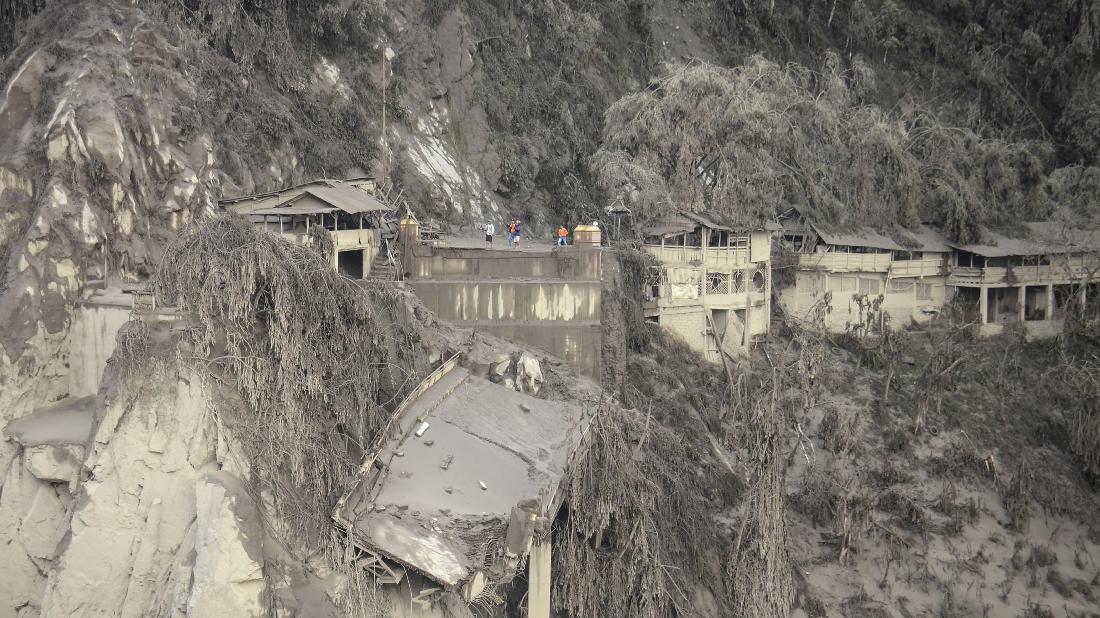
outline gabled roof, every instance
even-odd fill
[[[278,191],[223,199],[218,202],[222,207],[243,214],[250,214],[258,210],[281,208],[286,207],[309,196],[329,207],[353,214],[372,212],[392,211],[393,207],[385,204],[362,187],[371,186],[367,179],[355,179],[347,181],[324,179],[320,179]]]
[[[967,244],[950,243],[954,248],[986,257],[995,257],[1100,252],[1100,231],[1072,228],[1062,223],[1049,221],[1045,222],[1026,222],[1021,224],[1021,234],[1010,236],[1006,233],[989,229],[982,229],[982,242]]]

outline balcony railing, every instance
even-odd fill
[[[1083,264],[1049,264],[1006,267],[956,267],[952,269],[947,284],[955,285],[1040,285],[1075,282],[1085,280],[1091,275],[1095,276],[1095,270]]]
[[[700,247],[645,245],[644,250],[664,263],[695,263],[722,266],[736,266],[749,264],[749,248],[715,247],[709,247],[705,249]]]
[[[835,272],[888,272],[891,266],[891,254],[850,253],[829,253],[808,253],[799,255],[799,267],[819,269]]]
[[[916,277],[941,276],[947,273],[947,262],[945,256],[934,258],[925,258],[910,260],[895,260],[890,263],[889,270],[892,277]]]

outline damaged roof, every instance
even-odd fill
[[[748,231],[752,229],[761,229],[743,225],[735,225],[727,218],[718,213],[701,213],[682,211],[678,211],[652,219],[642,226],[643,233],[648,236],[669,236],[692,232],[697,228],[701,226],[720,231]],[[764,229],[772,229],[773,225],[769,223],[764,225]]]
[[[406,401],[396,413],[385,441],[367,457],[354,488],[340,501],[333,518],[348,531],[356,545],[415,570],[451,589],[462,584],[487,567],[486,547],[502,547],[512,510],[522,502],[537,501],[539,514],[552,517],[569,460],[580,445],[592,415],[582,406],[540,399],[497,385],[460,367],[445,368],[430,387]]]
[[[393,207],[386,204],[370,193],[367,188],[375,186],[366,179],[354,179],[345,181],[328,179],[320,179],[278,191],[219,200],[219,204],[224,208],[242,214],[253,214],[257,211],[265,211],[270,215],[273,209],[286,208],[293,204],[307,208],[328,208],[341,210],[353,214],[371,212],[392,211]]]
[[[868,228],[851,228],[841,232],[835,232],[811,223],[813,229],[824,242],[831,245],[865,247],[898,251],[950,252],[950,248],[941,234],[932,228],[922,225],[912,228],[897,228],[894,236],[889,236]],[[904,244],[895,238],[903,240]]]
[[[1100,252],[1100,231],[1074,228],[1059,222],[1023,222],[1017,236],[989,229],[982,230],[982,239],[979,243],[963,244],[952,244],[956,249],[987,257],[999,257],[1052,254]]]

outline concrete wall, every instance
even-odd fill
[[[602,251],[576,246],[556,248],[552,251],[518,251],[506,249],[485,249],[438,247],[422,244],[413,248],[412,255],[403,257],[407,278],[414,280],[425,279],[481,280],[490,279],[570,279],[599,281],[601,277]]]
[[[465,281],[413,279],[408,284],[427,306],[431,307],[440,319],[456,323],[489,321],[534,322],[560,321],[586,323],[598,323],[600,319],[601,284],[597,281],[546,280],[475,280]]]
[[[107,362],[115,350],[117,333],[130,318],[131,308],[127,303],[95,302],[84,302],[79,305],[74,313],[73,322],[70,330],[69,383],[69,393],[72,398],[96,394]]]
[[[420,244],[407,251],[402,260],[408,284],[426,306],[442,320],[483,332],[533,345],[567,361],[580,371],[596,379],[600,377],[602,340],[601,307],[603,254],[599,249],[573,246],[544,250],[483,249],[442,247]]]

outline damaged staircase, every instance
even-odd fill
[[[397,261],[390,247],[390,244],[387,242],[384,249],[377,254],[371,264],[369,272],[365,279],[377,281],[394,281],[398,279]]]

